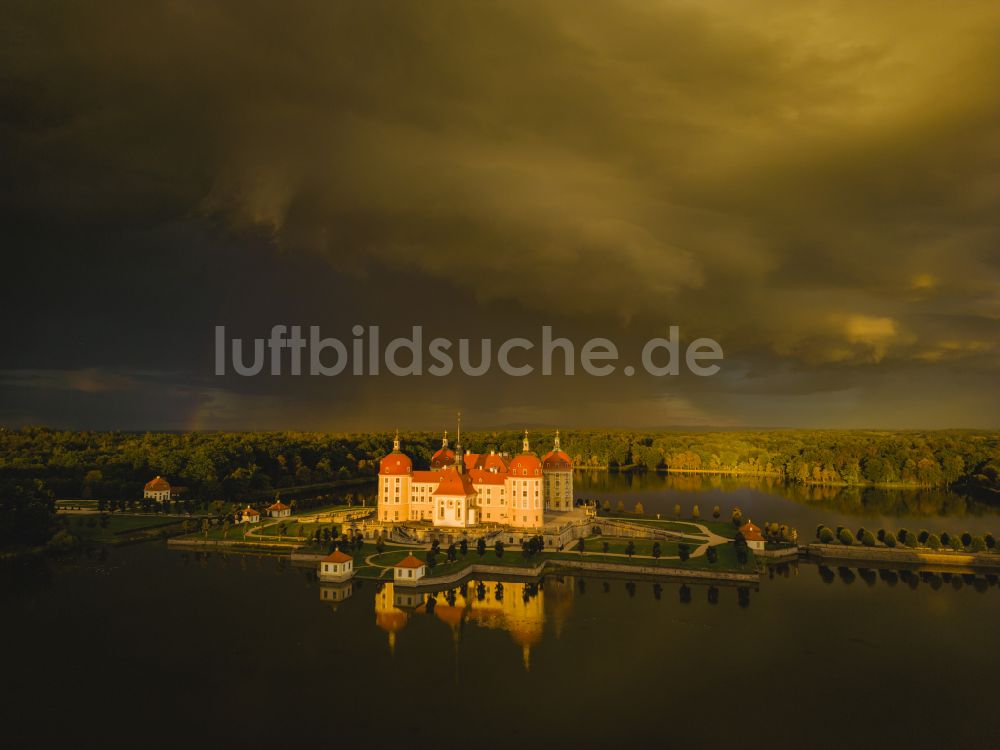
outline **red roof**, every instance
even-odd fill
[[[165,479],[158,475],[153,479],[146,483],[144,489],[148,491],[170,491],[171,488],[169,483]]]
[[[474,484],[483,484],[504,485],[506,478],[506,473],[496,473],[482,469],[477,469],[469,470],[468,475]]]
[[[749,520],[743,526],[739,527],[739,531],[747,541],[765,541],[760,528],[753,524]]]
[[[353,560],[351,556],[344,553],[339,550],[334,550],[333,552],[323,558],[322,557],[322,562],[342,563]]]
[[[286,505],[280,501],[275,501],[272,505],[267,508],[267,511],[278,511],[283,510],[290,509],[290,506]]]
[[[549,452],[541,459],[544,469],[553,470],[559,471],[572,469],[572,462],[569,456],[561,450],[554,450]]]
[[[430,470],[426,471],[416,471],[412,472],[412,482],[431,483],[437,483],[441,477],[441,471],[437,470]]]
[[[379,473],[382,475],[402,475],[409,474],[412,470],[412,462],[410,458],[403,453],[394,451],[381,459]]]
[[[541,475],[541,462],[536,455],[522,453],[515,457],[511,462],[509,468],[511,475],[521,477],[525,476],[532,477]]]
[[[496,473],[507,473],[507,463],[502,456],[495,453],[476,454],[470,453],[464,456],[466,467],[468,469],[495,470]]]
[[[260,514],[258,511],[248,506],[247,508],[242,511],[243,515],[248,516],[252,516],[254,515],[259,516]]]
[[[433,469],[437,469],[454,464],[455,454],[451,449],[445,448],[441,448],[433,454],[430,464]]]
[[[440,483],[433,494],[438,495],[460,496],[465,497],[475,493],[470,476],[466,473],[459,473],[455,468],[442,470]]]
[[[405,568],[418,568],[423,567],[427,564],[410,553],[406,558],[395,564],[394,567]]]

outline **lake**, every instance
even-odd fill
[[[293,567],[286,558],[179,552],[158,542],[108,549],[64,563],[23,562],[3,568],[5,715],[4,730],[12,748],[67,738],[86,745],[287,746],[315,744],[418,748],[434,745],[593,747],[630,743],[671,747],[872,746],[909,747],[995,746],[1000,720],[994,704],[1000,658],[995,635],[1000,616],[1000,589],[995,578],[820,567],[805,562],[772,568],[753,589],[592,577],[548,577],[538,584],[486,581],[427,598],[356,580],[349,590],[318,584],[311,570]],[[647,513],[671,513],[674,503],[741,507],[755,520],[785,520],[810,537],[816,523],[983,531],[1000,530],[995,511],[960,498],[898,493],[851,499],[851,494],[801,498],[788,489],[698,478],[685,484],[672,477],[605,474],[579,481],[578,495],[643,503]]]

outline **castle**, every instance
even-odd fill
[[[573,509],[573,470],[571,458],[561,450],[558,430],[555,437],[553,449],[540,458],[530,448],[527,429],[522,442],[522,452],[512,458],[494,451],[480,454],[462,452],[460,426],[454,451],[449,448],[447,433],[443,436],[441,448],[432,456],[429,470],[414,470],[412,460],[401,451],[398,432],[394,438],[393,451],[380,460],[377,519],[383,523],[430,522],[434,527],[467,528],[482,524],[497,524],[526,529],[544,527],[546,511],[568,511]]]

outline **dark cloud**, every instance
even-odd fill
[[[1000,13],[995,3],[795,3],[305,3],[280,8],[264,3],[7,4],[0,14],[0,195],[7,271],[0,286],[9,304],[4,372],[87,372],[86,383],[134,383],[129,397],[109,388],[71,389],[66,378],[4,380],[3,420],[134,426],[180,425],[196,410],[200,426],[385,426],[406,414],[414,427],[461,402],[478,404],[484,422],[518,419],[604,424],[850,424],[996,426],[1000,412],[993,390],[1000,342],[1000,114],[997,103]],[[261,335],[273,323],[323,324],[344,331],[355,321],[403,329],[414,323],[476,336],[535,335],[544,322],[578,339],[610,335],[630,352],[671,323],[723,342],[727,355],[725,376],[707,379],[488,379],[308,381],[211,379],[211,327],[220,322],[245,335]],[[132,411],[119,405],[158,388],[180,388],[186,396]],[[29,391],[78,404],[46,409]]]

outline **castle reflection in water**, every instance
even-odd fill
[[[457,643],[465,624],[506,631],[521,648],[525,669],[530,669],[531,648],[541,642],[545,623],[549,622],[559,637],[571,609],[575,580],[570,577],[546,577],[542,582],[519,582],[488,580],[470,580],[456,588],[433,592],[418,592],[411,588],[397,587],[391,582],[380,583],[376,589],[374,604],[376,625],[387,633],[389,649],[394,652],[397,633],[406,627],[412,617],[418,615],[435,617],[449,626]],[[341,584],[321,584],[320,599],[335,606],[355,593],[355,583],[349,581]]]

